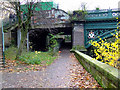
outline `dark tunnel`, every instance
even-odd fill
[[[49,34],[49,30],[47,29],[33,29],[35,30],[31,30],[29,34],[30,49],[33,51],[47,51],[48,50],[47,45],[48,47],[47,42],[47,37]],[[65,36],[64,35],[66,36],[64,37],[69,36],[70,39],[69,43],[68,41],[67,43],[65,38],[58,38],[57,40],[59,44],[59,50],[68,48],[71,49],[72,47],[72,28],[68,27],[70,28],[58,28],[51,30],[52,34],[56,35],[57,34],[61,32],[63,32],[61,36]]]
[[[45,30],[32,30],[29,35],[30,47],[32,51],[46,51],[47,50],[46,45],[46,38],[48,34],[49,33]]]

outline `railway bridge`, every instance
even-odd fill
[[[56,34],[60,32],[64,32],[63,36],[64,35],[70,35],[71,37],[71,47],[74,46],[78,45],[83,46],[88,49],[91,45],[89,42],[92,40],[100,41],[99,40],[98,36],[99,37],[103,39],[104,38],[108,38],[112,37],[112,34],[110,33],[115,33],[115,30],[118,30],[117,25],[117,24],[119,21],[120,10],[118,9],[112,9],[94,10],[88,10],[86,15],[85,15],[84,19],[80,19],[81,15],[79,15],[76,13],[74,13],[74,15],[76,14],[77,18],[71,22],[70,19],[71,17],[64,11],[60,9],[56,9],[54,8],[50,10],[44,10],[43,15],[38,15],[42,12],[35,12],[33,17],[31,17],[31,25],[32,27],[28,35],[29,40],[27,44],[27,45],[29,49],[29,41],[33,43],[35,49],[33,50],[41,50],[46,47],[47,37],[47,36],[50,32],[54,32],[54,34]],[[9,19],[9,18],[2,21],[6,21],[2,24],[4,25],[4,30],[15,31],[13,30],[17,31],[15,35],[16,35],[16,43],[19,47],[21,35],[20,34],[20,30],[17,30],[17,26],[18,26],[17,22],[17,18]],[[1,49],[2,47],[2,42],[3,40],[4,39],[0,38],[0,56],[2,51]],[[0,36],[1,38],[3,35],[2,31],[1,29]],[[26,19],[24,15],[23,14],[23,21],[25,21],[24,19]],[[39,47],[39,49],[36,48]],[[116,19],[117,18],[119,19]]]

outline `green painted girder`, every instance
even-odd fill
[[[117,29],[117,24],[118,22],[115,16],[114,18],[112,15],[112,13],[109,13],[108,17],[87,17],[87,18],[84,25],[84,41],[85,39],[84,44],[86,48],[88,48],[92,45],[88,43],[90,42],[90,40],[100,41],[98,37],[98,36],[103,39],[103,38],[107,38],[112,37],[112,34],[110,33],[115,33],[115,31],[113,31]],[[95,38],[94,39],[90,39],[89,40],[88,35],[91,30],[94,32],[95,36]],[[92,14],[98,14],[99,16],[100,12],[96,12],[98,13],[89,13]],[[104,13],[103,11],[102,13]]]
[[[112,22],[108,21],[110,22],[96,22],[98,23],[94,22],[89,22],[87,23],[86,21],[85,25],[87,26],[88,25],[98,25],[96,26],[101,25],[117,25],[117,22],[110,21]]]
[[[97,29],[117,29],[117,25],[103,25],[105,26],[101,25],[97,26],[92,25],[90,26],[85,26],[87,30],[88,29],[92,29],[90,30]]]
[[[118,17],[86,17],[85,20],[88,21],[96,21],[105,20],[103,21],[108,20],[114,20]]]
[[[117,22],[115,21],[113,22],[93,22],[85,23],[85,27],[86,31],[88,29],[94,30],[92,29],[116,29],[117,27]]]
[[[100,40],[98,37],[98,36],[103,39],[112,37],[114,36],[110,33],[115,33],[116,28],[115,30],[111,30],[107,32],[104,33],[104,34],[96,36],[96,38],[92,39],[87,41],[85,38],[85,48],[89,48],[91,45],[89,42],[92,40],[92,41],[96,41],[99,42]]]

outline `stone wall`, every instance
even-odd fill
[[[4,40],[5,46],[10,46],[11,40],[11,32],[6,32],[8,33],[4,33]]]
[[[74,53],[76,57],[84,68],[89,72],[90,72],[100,85],[104,88],[120,88],[120,70],[117,69],[113,67],[99,61],[95,60],[89,56],[80,52],[76,50],[74,51],[70,51]]]
[[[9,33],[4,33],[4,42],[5,46],[9,46],[11,42],[11,32],[7,32]],[[2,47],[2,30],[0,28],[0,47]]]
[[[74,23],[73,36],[73,46],[80,45],[80,46],[84,46],[84,24],[78,24]]]

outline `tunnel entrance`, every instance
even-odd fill
[[[72,47],[73,40],[72,37],[72,32],[73,28],[71,27],[68,27],[64,28],[58,28],[58,33],[63,32],[63,34],[59,36],[61,37],[58,39],[60,44],[60,50],[67,49],[71,49]]]
[[[61,38],[58,38],[58,42],[60,47],[59,46],[59,50],[67,49],[71,49],[72,47],[71,35],[61,35]]]
[[[30,49],[33,51],[46,51],[47,50],[46,45],[46,38],[48,34],[48,31],[46,30],[31,30],[29,36],[30,45]]]
[[[31,30],[29,34],[29,38],[30,46],[31,51],[48,51],[48,46],[47,48],[48,44],[48,40],[47,36],[49,35],[49,30],[45,29],[33,29],[35,30]],[[72,28],[70,27],[68,28],[58,28],[51,30],[52,32],[52,34],[56,35],[61,32],[63,32],[63,34],[60,34],[58,38],[57,39],[57,40],[59,44],[59,50],[67,49],[71,49],[72,47]]]

